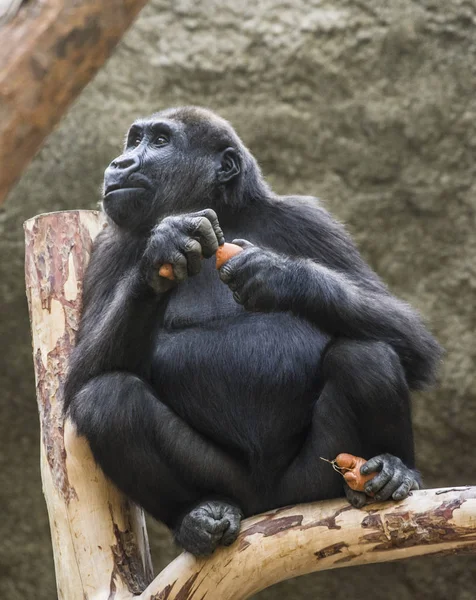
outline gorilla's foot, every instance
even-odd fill
[[[418,490],[421,486],[421,479],[419,473],[415,470],[408,467],[399,458],[389,454],[383,454],[372,458],[361,467],[361,473],[365,475],[373,472],[377,472],[376,476],[365,484],[365,490],[366,494],[372,496],[378,501],[385,501],[391,499],[398,501],[403,500],[410,494],[411,490]]]
[[[346,484],[344,484],[344,488],[345,494],[347,499],[354,508],[362,508],[366,504],[368,499],[367,495],[363,492],[356,491],[352,489]]]
[[[241,520],[243,515],[239,508],[229,503],[218,500],[210,500],[200,503],[184,516],[174,533],[175,539],[185,550],[197,556],[203,556],[210,555],[219,546],[229,546],[234,542],[239,532]]]

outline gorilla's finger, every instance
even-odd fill
[[[202,213],[210,222],[214,231],[219,245],[222,245],[225,241],[224,235],[220,225],[218,219],[216,212],[212,209],[205,209]]]
[[[389,499],[395,491],[399,488],[401,481],[400,477],[392,477],[385,486],[376,493],[374,497],[376,501],[384,501]]]
[[[206,258],[210,257],[215,253],[218,248],[218,239],[210,221],[204,216],[197,216],[192,218],[190,225],[190,234],[199,239],[197,240],[201,243],[203,256]]]
[[[229,528],[229,523],[227,519],[223,518],[215,521],[215,518],[210,525],[207,525],[207,528],[214,538],[218,538],[221,539],[223,534]]]
[[[392,498],[397,501],[405,499],[408,496],[413,485],[413,481],[409,478],[406,478],[392,495]]]
[[[370,459],[361,467],[360,471],[362,475],[366,475],[370,473],[379,471],[382,469],[384,462],[384,456],[377,456]]]
[[[238,283],[236,280],[232,279],[227,284],[229,288],[232,292],[238,291],[239,287]]]
[[[386,465],[384,466],[379,474],[365,484],[365,492],[369,495],[380,493],[381,489],[392,479],[394,472],[392,468]]]
[[[241,305],[244,303],[244,302],[241,297],[239,293],[235,291],[233,294],[233,297],[236,302]]]
[[[219,270],[219,276],[222,282],[228,285],[234,280],[236,272],[235,271],[230,264],[230,261],[227,261]]]
[[[182,254],[176,253],[171,261],[175,279],[178,282],[184,281],[187,278],[188,274],[187,261],[186,257]]]
[[[367,497],[365,493],[356,491],[352,489],[344,482],[344,489],[346,497],[350,504],[356,508],[362,508],[367,502]]]
[[[241,520],[239,516],[230,515],[226,517],[229,525],[224,534],[222,540],[222,545],[227,546],[231,545],[236,539],[240,529]]]
[[[184,251],[187,259],[188,275],[192,276],[196,275],[200,272],[201,268],[202,258],[202,248],[199,242],[191,238],[190,237],[184,245]]]
[[[232,239],[232,243],[241,247],[244,248],[244,249],[253,247],[255,245],[250,242],[244,239],[234,239],[233,241]]]

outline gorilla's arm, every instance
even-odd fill
[[[388,342],[395,349],[405,370],[408,383],[411,388],[418,389],[433,382],[441,348],[426,328],[418,314],[408,305],[394,297],[363,260],[343,227],[321,208],[299,201],[292,205],[285,200],[273,207],[272,218],[267,218],[268,228],[266,244],[271,250],[251,246],[243,240],[238,242],[245,246],[245,251],[234,257],[221,268],[220,277],[234,293],[235,299],[249,310],[290,310],[314,323],[321,329],[335,336]]]
[[[420,317],[410,306],[387,293],[374,291],[358,284],[347,276],[308,260],[304,260],[297,263],[296,282],[297,294],[292,304],[292,310],[316,323],[325,330],[338,335],[358,339],[369,339],[386,341],[395,349],[405,370],[408,383],[411,389],[418,389],[433,382],[440,352],[438,344],[425,327]]]
[[[96,238],[88,268],[84,278],[81,321],[74,348],[69,359],[69,369],[63,390],[64,398],[64,410],[67,411],[74,396],[89,380],[105,372],[134,368],[139,365],[143,352],[137,348],[147,337],[145,333],[151,315],[157,308],[159,300],[144,283],[139,269],[140,261],[146,245],[135,239],[116,235],[109,227]],[[134,323],[134,327],[130,327],[130,323]]]
[[[69,363],[69,372],[64,388],[65,406],[67,410],[72,397],[88,380],[101,373],[119,370],[127,370],[143,376],[147,376],[153,349],[154,338],[151,324],[156,322],[167,294],[172,287],[187,277],[200,271],[201,256],[211,257],[224,237],[214,211],[207,210],[187,215],[165,218],[146,236],[129,235],[111,225],[99,235],[95,242],[91,258],[84,280],[82,319],[76,341]],[[176,282],[158,276],[159,266],[165,263],[172,263]]]
[[[108,476],[126,493],[157,517],[174,526],[167,514],[181,512],[161,506],[161,485],[180,487],[180,481],[187,481],[189,486],[204,486],[209,494],[247,497],[247,475],[242,465],[191,427],[168,407],[146,382],[150,373],[155,331],[151,324],[157,322],[167,290],[159,291],[153,275],[163,262],[173,262],[175,275],[180,277],[183,269],[182,246],[190,261],[190,253],[211,255],[219,241],[211,235],[212,225],[204,223],[201,213],[163,221],[146,240],[128,236],[112,231],[100,235],[95,245],[85,280],[82,318],[76,346],[72,353],[64,389],[64,409],[76,425],[80,434],[87,437],[95,458]],[[197,247],[190,243],[185,231],[193,227],[189,233],[201,240]],[[178,494],[187,508],[190,498],[179,490]]]

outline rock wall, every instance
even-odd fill
[[[12,600],[55,598],[55,588],[46,512],[42,498],[38,464],[38,431],[28,323],[23,280],[23,220],[41,212],[96,206],[104,168],[117,153],[128,125],[136,117],[172,105],[193,103],[208,106],[229,118],[262,165],[264,173],[278,192],[308,193],[322,197],[331,211],[347,224],[368,261],[398,294],[419,308],[447,351],[439,390],[414,397],[414,416],[419,464],[428,486],[476,483],[474,439],[476,432],[475,330],[476,250],[475,219],[476,195],[476,41],[476,3],[471,0],[393,0],[341,0],[337,2],[313,0],[203,0],[152,0],[95,81],[87,88],[25,174],[0,215],[2,263],[0,267],[1,337],[4,342],[0,411],[0,503],[4,513],[0,529],[0,597]],[[258,598],[341,600],[365,597],[393,599],[471,600],[476,594],[475,558],[447,557],[339,570],[287,582],[261,593]],[[150,524],[157,569],[169,561],[174,552],[168,534],[159,525]]]

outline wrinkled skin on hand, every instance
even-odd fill
[[[230,288],[236,302],[244,306],[247,310],[264,312],[276,310],[291,310],[293,301],[297,298],[289,294],[290,289],[296,290],[295,286],[289,285],[297,267],[298,262],[269,250],[258,247],[243,239],[235,239],[232,243],[240,246],[245,250],[227,261],[219,271],[220,280]]]
[[[201,269],[202,258],[209,258],[214,255],[219,245],[225,241],[215,212],[209,208],[200,212],[165,217],[152,231],[142,261],[142,270],[147,283],[158,293],[164,293],[190,276],[197,275]],[[173,269],[174,281],[159,276],[159,268],[165,264],[171,264]]]

